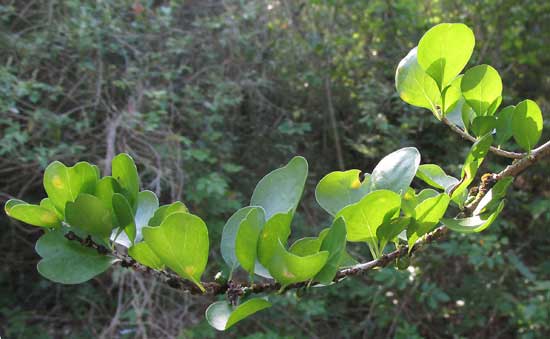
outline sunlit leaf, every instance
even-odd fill
[[[331,172],[321,179],[316,187],[315,194],[316,200],[322,208],[332,215],[335,215],[344,207],[357,202],[369,192],[370,188],[370,175],[366,175],[362,183],[360,180],[360,170],[352,170]]]
[[[177,201],[170,204],[161,206],[155,211],[153,216],[148,222],[148,226],[159,226],[166,217],[173,213],[184,212],[188,213],[189,211],[185,204],[179,201]]]
[[[393,152],[384,157],[375,167],[371,175],[371,191],[378,190],[390,190],[400,194],[404,194],[414,178],[420,163],[420,154],[416,148],[412,147],[406,147]]]
[[[461,176],[461,180],[459,185],[454,187],[451,197],[454,198],[460,196],[473,181],[479,167],[483,161],[492,143],[493,139],[491,135],[487,134],[474,143],[467,157],[463,166]]]
[[[443,169],[437,165],[433,164],[424,164],[420,165],[416,173],[416,177],[422,180],[429,185],[433,187],[447,191],[451,187],[455,186],[458,182],[458,179],[455,178],[446,174]]]
[[[479,65],[469,69],[464,75],[461,82],[461,87],[463,96],[470,107],[475,111],[478,116],[487,115],[490,107],[502,94],[502,81],[498,72],[492,67],[488,65]],[[496,111],[496,106],[491,109]]]
[[[93,194],[95,190],[96,184],[99,178],[97,167],[86,162],[80,162],[71,167],[67,167],[59,161],[54,161],[46,168],[43,179],[43,184],[48,197],[54,206],[64,215],[67,202],[73,202],[80,193],[84,193]]]
[[[395,217],[399,214],[401,203],[401,198],[399,194],[388,190],[378,190],[370,193],[363,198],[358,203],[348,206],[338,213],[337,217],[343,217],[346,225],[347,236],[347,240],[353,242],[366,241],[374,257],[378,257],[380,253],[378,248],[377,229],[384,223]]]
[[[478,116],[473,119],[471,126],[471,130],[475,136],[482,136],[492,132],[496,128],[497,122],[496,117],[492,116]]]
[[[54,228],[61,226],[61,221],[55,212],[42,206],[25,203],[24,201],[14,199],[10,199],[5,204],[4,208],[7,215],[22,222],[35,226]]]
[[[475,43],[475,38],[471,29],[465,25],[460,23],[443,23],[435,26],[428,30],[419,41],[418,48],[418,61],[420,65],[436,82],[441,90],[445,88],[463,69],[471,57]]]
[[[485,194],[476,207],[472,213],[474,216],[494,210],[499,205],[501,201],[505,196],[508,188],[515,178],[512,177],[505,177],[500,180]]]
[[[395,82],[397,91],[402,100],[411,105],[428,109],[440,120],[440,116],[436,108],[441,104],[441,95],[437,83],[419,66],[417,59],[417,48],[415,47],[408,53],[406,57],[401,60],[397,68],[395,76]]]
[[[298,256],[286,250],[283,244],[280,240],[277,240],[277,244],[273,251],[273,254],[270,258],[269,262],[266,266],[271,274],[281,285],[286,286],[290,284],[309,280],[315,277],[321,270],[327,261],[329,255],[329,251],[321,251],[315,254],[307,256]]]
[[[521,102],[515,108],[512,120],[512,130],[514,139],[524,150],[529,151],[535,147],[541,137],[543,126],[543,120],[541,111],[536,102],[528,99]]]
[[[450,85],[443,90],[442,95],[442,111],[444,116],[448,115],[448,113],[454,110],[459,104],[461,100],[463,100],[461,89],[461,85],[462,75],[455,78],[450,84]]]
[[[490,213],[484,213],[480,215],[475,216],[466,218],[452,219],[443,219],[441,220],[444,225],[450,229],[454,231],[463,233],[480,232],[484,230],[490,226],[498,216],[502,210],[504,206],[504,201],[501,201],[497,208],[494,212]]]
[[[286,213],[290,211],[293,214],[300,200],[304,187],[308,172],[308,164],[304,157],[294,157],[287,165],[271,172],[260,180],[253,192],[250,205],[253,206],[260,206],[265,210],[266,220],[278,213]]]
[[[161,260],[150,248],[147,243],[143,242],[139,242],[132,246],[128,250],[128,254],[134,259],[138,262],[148,267],[155,269],[163,269],[164,265],[163,265]]]
[[[161,262],[182,277],[188,279],[197,285],[200,289],[204,291],[200,279],[205,269],[207,263],[209,246],[208,231],[205,223],[197,216],[182,212],[174,213],[167,217],[159,227],[144,227],[143,232],[144,240],[153,252],[160,258]]]
[[[442,193],[437,196],[429,198],[423,201],[416,206],[412,222],[407,230],[407,234],[409,249],[411,251],[415,242],[422,236],[434,229],[444,215],[450,202],[450,198],[446,193]]]
[[[503,144],[510,139],[513,135],[513,119],[515,108],[516,107],[512,105],[504,108],[496,114],[497,121],[496,124],[496,133],[495,142],[499,145]]]
[[[280,241],[286,243],[291,231],[290,229],[290,225],[292,218],[292,214],[290,213],[283,213],[277,214],[267,221],[262,229],[258,243],[258,259],[261,264],[267,268],[277,248]]]

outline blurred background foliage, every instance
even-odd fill
[[[550,1],[480,0],[476,1],[354,0],[101,0],[2,0],[0,4],[0,201],[15,197],[36,203],[44,194],[40,179],[45,165],[56,159],[70,164],[82,159],[98,163],[105,172],[114,152],[129,152],[138,164],[144,188],[155,191],[164,203],[180,199],[209,224],[212,245],[218,243],[224,221],[247,201],[257,180],[298,153],[310,162],[310,178],[294,227],[293,237],[316,234],[329,219],[314,202],[313,187],[323,175],[333,170],[355,168],[368,172],[382,156],[402,146],[418,146],[425,162],[439,163],[449,172],[457,176],[469,145],[437,122],[429,112],[406,105],[396,95],[393,78],[396,66],[429,27],[440,22],[464,22],[474,29],[477,40],[471,64],[490,63],[501,72],[505,86],[503,107],[528,97],[540,103],[546,119],[544,141],[549,138],[550,48]],[[257,338],[464,337],[548,337],[550,333],[550,173],[548,160],[517,179],[502,217],[488,231],[474,236],[455,235],[412,258],[407,270],[388,268],[327,288],[273,296],[275,307],[251,318],[222,336],[209,327],[202,316],[210,299],[185,295],[144,276],[118,268],[84,285],[61,287],[38,276],[33,246],[41,231],[0,217],[0,335],[4,338],[149,338],[172,337],[188,338],[235,337]],[[222,267],[218,245],[211,249],[209,279]],[[498,171],[507,163],[490,155],[484,171]],[[349,246],[359,260],[369,259],[367,246]]]

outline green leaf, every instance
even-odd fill
[[[348,241],[353,242],[366,241],[374,257],[378,257],[380,253],[378,249],[377,229],[383,224],[393,218],[398,216],[401,204],[401,199],[400,195],[388,190],[380,190],[371,192],[357,203],[349,206],[340,211],[336,217],[343,217],[346,225],[347,237]]]
[[[253,298],[255,299],[250,299],[234,308],[226,301],[222,301],[216,302],[210,305],[205,312],[205,316],[209,324],[214,328],[220,331],[223,331],[228,329],[235,324],[240,321],[255,313],[272,306],[272,304],[263,298]]]
[[[502,102],[502,96],[498,96],[489,107],[487,110],[487,115],[492,116],[500,106]]]
[[[290,213],[280,213],[275,215],[266,222],[261,232],[258,244],[258,259],[261,264],[267,268],[270,263],[272,258],[278,247],[279,240],[286,243],[291,231],[290,226],[292,218],[292,214]]]
[[[46,278],[57,283],[68,284],[79,284],[89,280],[107,270],[116,260],[112,257],[99,254],[96,250],[85,247],[74,241],[67,240],[64,236],[64,230],[60,228],[45,234],[36,242],[36,251],[43,259],[38,263],[37,268],[39,273]]]
[[[528,99],[519,103],[515,108],[512,120],[512,130],[514,139],[524,150],[529,151],[535,147],[541,137],[543,126],[543,120],[541,111],[537,103]]]
[[[468,62],[472,54],[475,43],[475,38],[471,29],[465,25],[460,23],[443,23],[435,26],[426,32],[420,40],[418,46],[418,61],[423,70],[435,80],[438,85],[440,90],[444,89],[464,68]]]
[[[443,90],[442,95],[442,106],[443,116],[446,116],[450,112],[454,110],[459,104],[461,100],[464,101],[461,90],[461,86],[462,74],[453,80],[450,85]]]
[[[473,119],[471,126],[471,130],[475,136],[482,136],[486,134],[490,133],[495,129],[497,124],[497,120],[496,117],[492,116],[478,116]]]
[[[161,260],[151,249],[146,242],[139,242],[132,246],[128,250],[128,254],[134,259],[138,262],[150,268],[159,270],[165,268]]]
[[[65,221],[72,227],[82,230],[89,234],[97,236],[103,239],[107,239],[110,235],[113,228],[112,222],[113,218],[111,212],[98,197],[88,194],[83,193],[78,196],[74,202],[68,202],[66,206]]]
[[[11,199],[6,202],[4,207],[6,214],[10,217],[31,225],[35,226],[53,228],[61,227],[61,221],[55,212],[45,207],[26,203],[23,201],[15,199]]]
[[[469,130],[471,126],[473,120],[476,116],[476,114],[474,110],[465,102],[462,104],[461,113],[461,117],[463,125],[465,130]]]
[[[411,224],[407,230],[407,235],[409,248],[409,252],[411,251],[415,243],[420,237],[434,229],[444,215],[450,202],[450,198],[446,193],[442,193],[437,196],[429,198],[423,201],[416,206],[412,224]]]
[[[135,240],[136,234],[136,227],[133,213],[132,208],[129,203],[125,196],[119,193],[115,193],[112,198],[112,202],[113,210],[114,211],[119,229],[119,234],[123,229],[126,234],[131,244],[133,244]]]
[[[463,96],[470,107],[475,111],[478,116],[488,115],[489,108],[502,94],[502,81],[497,71],[492,67],[488,65],[479,65],[469,69],[464,75],[461,82],[461,88]],[[492,108],[494,112],[496,108]]]
[[[139,190],[139,177],[136,166],[133,159],[129,155],[125,153],[120,153],[112,159],[112,175],[120,184],[132,208],[135,208],[137,201],[137,197]]]
[[[240,223],[244,220],[250,211],[257,207],[249,206],[240,209],[233,214],[227,221],[223,228],[220,247],[222,256],[232,272],[236,268],[240,265],[236,256],[235,245],[237,234],[239,227]]]
[[[366,175],[362,183],[359,178],[360,174],[360,170],[354,169],[352,170],[331,172],[322,178],[316,187],[315,192],[315,196],[317,201],[322,208],[329,213],[334,216],[343,208],[349,205],[357,202],[369,192],[370,188],[370,175]]]
[[[80,162],[71,167],[67,167],[59,161],[54,161],[46,168],[43,179],[43,184],[49,199],[59,212],[64,215],[67,202],[73,202],[80,193],[94,194],[96,184],[99,178],[97,167],[85,162]]]
[[[251,274],[254,274],[254,270],[257,257],[257,247],[259,236],[265,221],[265,216],[262,207],[256,207],[251,210],[240,224],[237,233],[235,244],[235,250],[236,256],[242,268]]]
[[[250,205],[253,206],[260,206],[265,210],[266,219],[270,219],[274,215],[278,213],[286,213],[290,211],[293,214],[300,200],[304,187],[308,172],[308,164],[304,157],[294,157],[287,165],[271,172],[260,180],[253,192]]]
[[[135,214],[133,217],[133,222],[135,226],[135,240],[132,241],[131,233],[126,232],[122,233],[116,237],[116,242],[126,247],[130,247],[135,242],[139,242],[143,240],[142,231],[143,227],[147,226],[149,221],[158,209],[159,203],[155,193],[146,190],[138,193]],[[131,228],[129,232],[132,232]],[[111,239],[114,239],[113,235]]]
[[[453,189],[451,197],[454,198],[462,195],[474,179],[478,169],[483,161],[492,143],[493,139],[491,135],[487,134],[474,143],[466,159],[462,169],[461,178],[460,184]]]
[[[324,284],[328,284],[332,282],[340,266],[346,247],[346,228],[344,220],[341,218],[337,218],[334,222],[330,229],[325,234],[320,247],[320,251],[327,251],[329,254],[325,264],[319,273],[315,276],[314,280]]]
[[[485,194],[476,207],[472,213],[474,216],[482,214],[496,209],[496,207],[505,196],[508,188],[515,178],[512,177],[505,177],[500,180]]]
[[[286,250],[281,240],[277,240],[277,243],[268,265],[264,265],[268,268],[269,272],[281,285],[286,286],[295,283],[309,280],[315,277],[321,270],[327,261],[329,254],[327,251],[321,251],[315,254],[307,256],[298,256]]]
[[[507,141],[513,136],[513,119],[515,108],[516,107],[512,105],[504,108],[496,114],[497,121],[496,126],[496,133],[495,142],[499,145],[503,145]]]
[[[138,193],[137,199],[137,203],[135,215],[136,235],[136,241],[140,241],[143,239],[142,232],[143,227],[147,226],[150,219],[152,218],[159,207],[159,202],[157,197],[155,193],[151,191],[146,190]],[[168,206],[173,206],[171,211],[177,212],[175,211],[184,212],[188,212],[187,208],[178,204],[180,202],[176,202]],[[168,213],[167,216],[171,214],[173,213]]]
[[[120,185],[112,176],[107,176],[100,179],[97,183],[94,191],[94,195],[104,202],[105,206],[111,208],[112,206],[112,198],[113,194],[122,192],[122,189]]]
[[[494,212],[490,213],[486,213],[479,215],[466,218],[456,219],[443,219],[441,220],[444,225],[450,229],[457,232],[465,233],[480,232],[484,230],[490,226],[498,216],[502,210],[504,206],[504,201],[501,201],[497,208]]]
[[[420,66],[417,61],[417,48],[415,47],[408,53],[406,57],[401,60],[397,68],[395,76],[396,89],[402,100],[411,105],[428,109],[440,120],[440,117],[437,108],[441,102],[441,95],[437,84]]]
[[[401,232],[407,228],[411,221],[411,217],[399,217],[401,218],[394,219],[389,221],[380,226],[377,230],[377,236],[379,240],[380,244],[380,251],[382,254],[387,243],[395,239]]]
[[[453,187],[458,183],[458,179],[455,178],[446,174],[443,169],[437,165],[433,164],[424,164],[420,165],[416,173],[416,177],[422,180],[429,185],[433,187],[447,191],[449,188]]]
[[[182,277],[188,279],[194,283],[204,292],[205,290],[200,281],[201,276],[205,269],[207,263],[209,246],[208,231],[206,225],[202,219],[189,213],[180,212],[174,213],[167,217],[159,227],[144,227],[143,232],[144,240],[150,248],[161,260],[161,262],[174,271]]]
[[[117,181],[113,177],[107,176],[97,181],[95,189],[94,194],[97,197],[103,202],[105,207],[111,211],[113,218],[113,224],[117,225],[117,221],[115,213],[112,202],[113,195],[116,193],[121,193],[122,189]]]
[[[331,228],[326,228],[321,231],[317,237],[307,237],[301,238],[297,240],[290,246],[289,251],[294,254],[300,256],[305,256],[313,254],[319,252],[323,241]]]
[[[400,194],[404,194],[414,178],[420,163],[420,154],[416,148],[412,147],[406,147],[393,152],[384,157],[375,167],[371,175],[371,191],[380,190],[390,190]]]
[[[185,204],[179,201],[177,201],[170,204],[161,206],[155,211],[153,216],[148,222],[148,226],[159,226],[166,217],[173,213],[182,212],[188,213],[189,211]]]

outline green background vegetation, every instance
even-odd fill
[[[218,244],[224,222],[238,207],[246,205],[256,182],[267,172],[286,163],[295,154],[306,156],[311,167],[305,193],[293,226],[293,238],[317,234],[330,218],[314,201],[313,187],[325,173],[342,168],[356,168],[369,172],[382,156],[400,147],[415,146],[421,151],[424,163],[439,163],[449,174],[457,176],[470,145],[446,129],[426,110],[416,109],[400,100],[394,88],[394,73],[398,63],[429,27],[441,22],[462,22],[473,28],[477,41],[470,65],[489,63],[501,73],[504,85],[503,107],[529,97],[541,106],[547,125],[541,140],[547,140],[550,84],[550,4],[546,1],[447,1],[377,0],[241,1],[235,0],[153,1],[115,0],[91,1],[11,1],[0,2],[0,201],[15,197],[37,203],[44,195],[41,181],[43,168],[54,159],[69,164],[84,159],[108,167],[106,160],[119,151],[129,152],[137,162],[144,187],[157,193],[163,203],[181,199],[208,223],[212,244]],[[241,323],[222,336],[257,338],[294,337],[547,337],[550,333],[550,174],[547,160],[517,179],[500,219],[479,237],[453,233],[450,238],[413,257],[408,270],[383,269],[332,287],[272,296],[274,307]],[[203,312],[212,299],[185,295],[147,277],[117,268],[83,285],[63,286],[46,281],[35,270],[39,259],[32,246],[42,231],[7,219],[0,215],[0,336],[10,338],[180,337],[206,338],[218,335],[204,320]],[[208,276],[212,278],[223,263],[218,246],[211,246]],[[491,154],[481,173],[501,170],[505,162]],[[348,247],[356,258],[369,259],[368,248],[364,244]]]

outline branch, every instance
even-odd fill
[[[519,160],[515,161],[510,165],[505,168],[504,170],[497,174],[497,180],[507,176],[511,176],[515,177],[528,168],[542,159],[550,155],[550,140],[545,143],[537,148],[531,151],[531,153]]]
[[[458,134],[463,138],[471,142],[475,142],[478,140],[473,136],[464,131],[447,119],[444,116],[441,120],[443,123],[450,127],[450,129]],[[527,155],[524,153],[520,153],[503,150],[492,146],[488,149],[493,153],[500,156],[513,159],[522,159]]]
[[[202,294],[199,288],[191,282],[165,270],[155,270],[139,263],[129,256],[93,242],[92,237],[82,238],[70,231],[64,236],[68,239],[78,241],[84,246],[97,250],[101,254],[113,255],[121,266],[153,275],[173,288],[194,294]],[[385,267],[396,260],[411,254],[426,245],[443,237],[449,230],[444,226],[440,226],[417,241],[410,252],[407,245],[401,247],[376,259],[339,270],[334,279],[335,284],[347,277],[359,275],[374,269]],[[226,294],[231,301],[240,296],[252,294],[272,292],[281,290],[282,286],[278,282],[255,283],[251,284],[232,281],[225,283],[215,281],[211,282],[201,282],[207,291],[203,294],[212,295]],[[526,157],[516,161],[499,173],[492,176],[495,182],[509,176],[516,176],[545,157],[550,156],[550,140],[534,150]],[[297,289],[317,285],[317,282],[301,282],[287,286],[284,290]],[[465,207],[466,211],[474,210],[478,203],[488,190],[484,190],[475,201]]]

